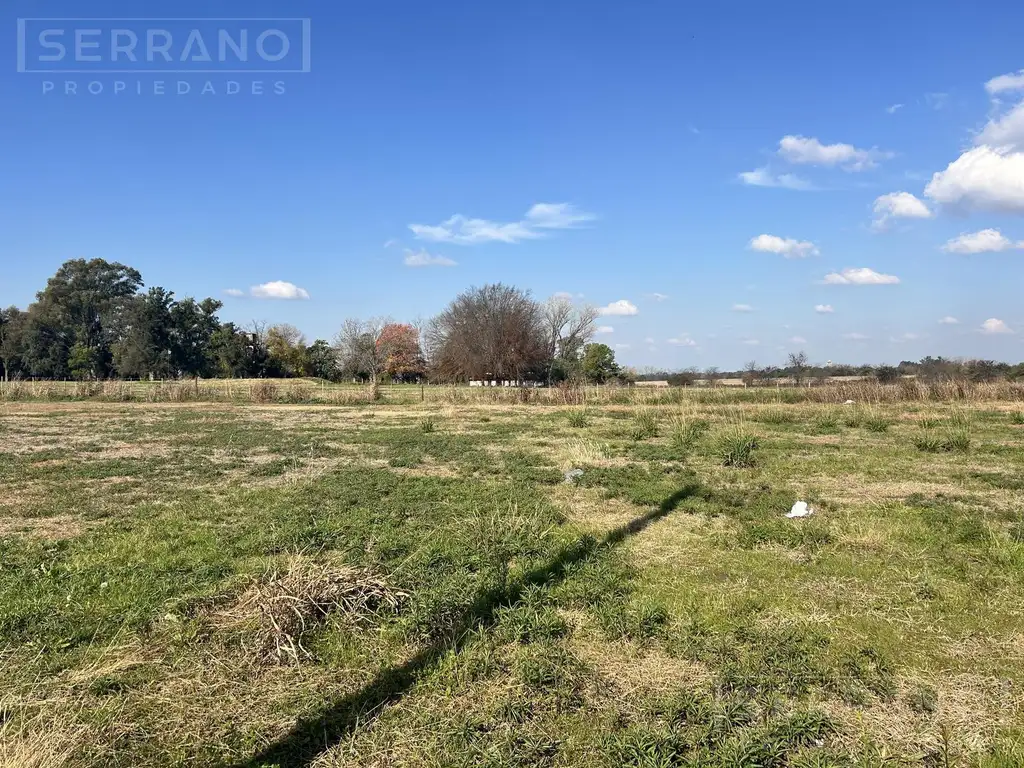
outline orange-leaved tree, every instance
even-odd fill
[[[409,381],[418,379],[424,375],[425,363],[421,349],[418,329],[410,324],[391,323],[383,327],[377,341],[378,355],[382,358],[384,375],[400,380]]]

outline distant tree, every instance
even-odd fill
[[[896,367],[889,365],[881,365],[876,368],[874,372],[875,377],[880,384],[891,384],[899,380],[901,376],[899,371]]]
[[[337,380],[340,375],[336,352],[328,342],[322,339],[318,339],[306,349],[306,375],[332,381]]]
[[[761,380],[760,369],[756,361],[751,360],[745,364],[742,377],[744,384],[749,387],[753,386]]]
[[[620,373],[619,367],[616,363],[614,352],[608,345],[601,343],[591,343],[584,347],[581,366],[583,375],[588,382],[599,384],[608,382],[618,377]]]
[[[542,309],[547,348],[547,379],[549,384],[572,377],[578,370],[583,348],[592,339],[596,329],[595,325],[598,314],[595,308],[588,306],[577,306],[569,298],[556,296],[551,298],[544,304]]]
[[[779,375],[779,369],[773,365],[768,365],[759,370],[757,375],[762,385],[768,385]]]
[[[394,380],[407,381],[418,381],[425,373],[425,363],[420,344],[419,330],[411,324],[388,323],[382,330],[377,340],[378,351],[383,359],[383,374]]]
[[[700,376],[699,371],[695,368],[689,368],[682,371],[672,373],[665,376],[666,380],[670,386],[679,386],[686,387],[693,386],[696,381]]]
[[[112,346],[118,339],[121,318],[128,304],[142,285],[142,278],[138,271],[127,266],[98,259],[89,260],[78,259],[65,262],[48,281],[29,311],[34,316],[25,350],[29,367],[46,375],[69,373],[78,378],[104,378],[112,372]]]
[[[721,376],[719,368],[715,366],[710,366],[704,370],[704,378],[707,386],[713,387],[716,386]]]
[[[0,310],[0,368],[2,366],[3,380],[8,381],[23,372],[21,359],[24,343],[25,328],[27,320],[26,313],[13,306],[5,310]]]
[[[146,293],[133,296],[126,301],[119,322],[121,330],[120,339],[113,344],[113,362],[119,376],[129,378],[168,378],[176,375],[173,357],[173,326],[171,314],[174,303],[173,293],[159,287],[153,287]],[[72,353],[71,372],[76,378],[87,377],[88,372],[93,369],[95,362],[89,359],[90,348],[76,343]]]
[[[431,321],[426,334],[427,355],[434,375],[439,379],[452,381],[479,380],[513,381],[545,378],[548,368],[549,336],[542,309],[531,297],[529,292],[499,283],[470,288],[458,296],[438,315]]]
[[[387,347],[379,343],[384,329],[390,323],[385,318],[373,318],[366,320],[351,318],[346,320],[336,336],[334,342],[342,375],[368,382],[372,388],[372,393],[375,400],[379,395],[379,380],[384,372],[387,358]]]
[[[286,376],[295,377],[303,375],[306,367],[306,339],[299,329],[289,324],[277,324],[267,329],[266,340],[267,350],[275,368],[280,370]]]
[[[808,357],[804,351],[788,354],[788,362],[789,374],[797,386],[801,385],[805,379],[808,366]]]
[[[172,355],[174,367],[180,375],[210,377],[216,375],[217,365],[213,341],[216,334],[221,326],[217,314],[223,303],[210,297],[198,302],[189,297],[177,302],[171,307],[170,316],[172,327]]]
[[[990,360],[969,360],[965,367],[965,371],[967,378],[974,382],[983,383],[994,381],[1000,378],[1009,369],[1008,365]]]

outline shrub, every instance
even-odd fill
[[[886,433],[892,422],[881,416],[872,414],[865,418],[862,423],[863,428],[874,433]]]
[[[1010,414],[1010,420],[1012,424],[1017,425],[1024,425],[1024,411],[1018,411]]]
[[[423,433],[433,433],[436,428],[436,420],[432,417],[426,417],[420,421],[420,428]]]
[[[275,400],[277,393],[277,386],[273,382],[266,380],[260,380],[252,385],[250,392],[252,402],[259,403],[269,403]]]
[[[689,419],[678,415],[671,423],[671,433],[670,437],[674,448],[681,451],[689,451],[696,443],[710,428],[709,422],[704,419]]]

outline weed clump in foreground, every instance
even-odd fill
[[[342,614],[358,624],[369,622],[374,615],[396,611],[408,595],[390,587],[385,580],[367,570],[348,566],[336,567],[313,563],[303,558],[294,558],[285,572],[271,572],[245,592],[237,604],[221,617],[244,624],[255,618],[259,624],[255,651],[258,659],[264,663],[297,664],[313,656],[302,644],[303,636],[323,624],[329,615]]]
[[[970,449],[972,424],[968,413],[961,411],[957,411],[952,415],[942,435],[929,430],[915,440],[915,445],[921,452],[966,452]]]
[[[658,436],[658,425],[656,417],[652,411],[644,409],[635,411],[633,418],[633,426],[630,434],[633,440],[638,441]]]
[[[589,415],[585,409],[574,409],[567,412],[567,420],[570,427],[577,428],[585,428],[589,426],[590,422]]]
[[[436,428],[436,420],[432,417],[426,417],[420,421],[420,428],[423,433],[431,433],[435,432]]]
[[[716,447],[716,452],[721,461],[723,466],[742,468],[752,467],[756,464],[755,452],[759,445],[757,437],[743,432],[737,431],[720,437]]]
[[[688,451],[710,430],[710,423],[705,419],[690,419],[679,415],[672,421],[670,434],[673,447],[682,452]]]

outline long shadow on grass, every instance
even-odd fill
[[[367,685],[329,706],[314,716],[300,719],[291,730],[251,759],[238,764],[239,768],[273,765],[282,768],[305,768],[320,754],[338,743],[358,726],[372,719],[387,705],[401,698],[422,674],[448,652],[459,651],[473,630],[493,626],[499,609],[515,606],[526,589],[532,586],[553,587],[566,578],[573,566],[591,560],[603,551],[616,546],[672,512],[682,501],[696,494],[700,488],[699,483],[690,483],[667,498],[657,507],[608,533],[600,540],[587,536],[570,544],[548,563],[527,572],[510,584],[482,592],[453,627],[441,638],[421,650],[404,663],[384,669]]]

